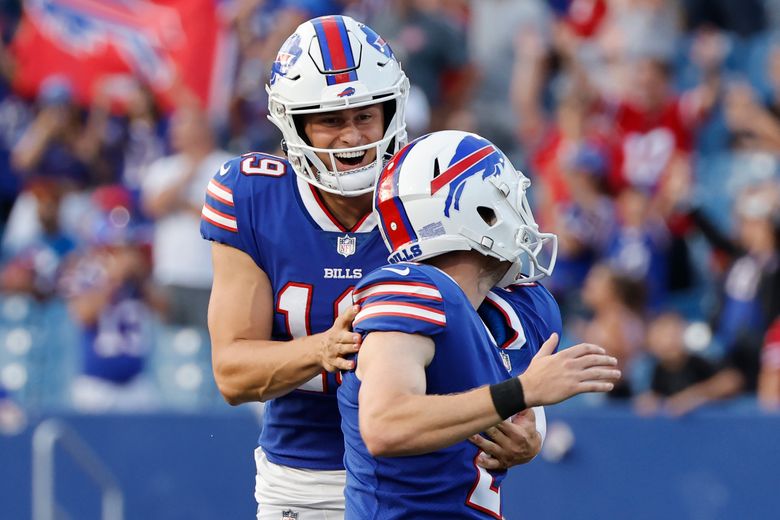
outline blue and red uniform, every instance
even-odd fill
[[[271,339],[281,341],[322,332],[331,327],[336,316],[352,305],[351,292],[362,276],[385,262],[387,253],[372,214],[351,229],[345,229],[329,213],[312,186],[296,175],[285,159],[257,153],[251,153],[233,159],[218,172],[208,186],[201,227],[203,238],[231,246],[248,254],[269,278],[273,291],[275,309]],[[335,375],[323,372],[296,390],[268,402],[265,408],[264,426],[259,441],[270,462],[291,467],[325,470],[343,469],[344,445],[335,393],[338,384]]]
[[[346,446],[345,463],[347,469],[346,502],[346,519],[445,518],[501,518],[500,485],[506,471],[489,472],[475,465],[480,449],[466,440],[443,449],[422,455],[398,457],[374,457],[368,452],[358,429],[358,399],[361,383],[354,371],[345,373],[338,395]],[[433,266],[413,263],[399,263],[381,268],[366,276],[355,289],[354,298],[362,307],[353,324],[354,330],[364,335],[377,331],[397,331],[430,337],[435,343],[435,355],[425,370],[427,394],[454,394],[505,380],[510,375],[493,338],[464,293],[452,278]]]

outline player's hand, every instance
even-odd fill
[[[323,369],[330,373],[339,370],[354,370],[354,361],[345,359],[345,357],[358,351],[362,340],[361,336],[351,330],[351,324],[359,310],[359,306],[353,305],[337,317],[331,328],[320,335],[320,363]]]
[[[490,438],[487,439],[481,435],[474,435],[468,439],[483,451],[477,459],[477,464],[485,469],[500,470],[529,462],[541,451],[542,441],[541,436],[537,430],[534,409],[528,408],[484,432]]]
[[[533,358],[528,368],[520,377],[523,387],[527,407],[557,403],[578,394],[589,392],[610,392],[621,376],[621,372],[617,369],[617,359],[608,355],[603,348],[593,344],[583,343],[553,354],[558,341],[558,334],[553,334],[542,346],[539,352]]]

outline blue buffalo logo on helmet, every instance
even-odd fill
[[[286,76],[292,66],[293,67],[303,52],[300,45],[301,37],[299,33],[295,33],[287,39],[278,53],[276,58],[272,66],[272,74],[270,82],[272,84],[275,82],[278,76]]]
[[[392,50],[389,44],[378,34],[369,27],[364,25],[360,24],[360,28],[366,34],[367,41],[370,45],[388,58],[395,58]]]
[[[449,185],[449,192],[445,204],[445,216],[449,216],[451,208],[459,211],[459,204],[465,183],[471,177],[481,172],[483,180],[500,174],[500,170],[504,164],[504,155],[491,143],[485,139],[472,135],[468,135],[461,140],[457,147],[454,155],[444,171],[431,182],[431,191],[432,195],[444,187]]]
[[[348,87],[338,94],[336,95],[341,98],[350,96],[354,95],[356,91],[354,87]]]

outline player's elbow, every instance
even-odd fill
[[[406,444],[402,429],[388,421],[372,419],[361,420],[360,429],[361,435],[368,451],[373,457],[389,457],[398,456],[406,454],[405,446]]]
[[[215,377],[219,391],[226,403],[232,406],[236,406],[245,402],[246,402],[241,393],[234,387],[230,385],[225,383],[221,383],[219,378]]]
[[[372,432],[361,432],[362,437],[368,452],[374,457],[384,457],[393,456],[394,452],[393,448],[394,444],[389,435],[385,435],[380,432],[370,431]]]
[[[268,391],[267,385],[259,386],[251,386],[242,374],[229,366],[224,366],[215,362],[213,372],[216,385],[224,400],[231,406],[236,406],[244,403],[257,401],[264,402],[277,396]]]
[[[225,402],[232,406],[236,406],[247,401],[245,394],[240,387],[236,385],[231,371],[224,368],[221,364],[215,363],[214,365],[213,372],[216,385]]]

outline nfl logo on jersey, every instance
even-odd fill
[[[341,256],[347,257],[355,253],[356,247],[356,238],[346,235],[343,237],[337,237],[337,251]]]
[[[502,359],[503,364],[507,371],[511,373],[512,369],[511,360],[510,355],[503,351],[499,351]]]
[[[291,510],[284,510],[286,511],[282,511],[282,520],[297,520],[299,515],[298,513]]]

